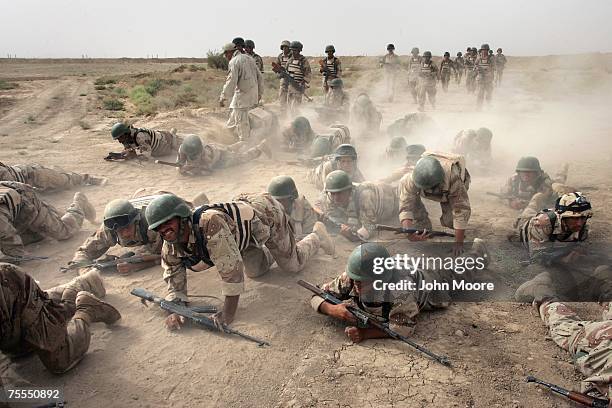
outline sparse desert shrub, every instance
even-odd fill
[[[155,107],[152,95],[146,90],[145,86],[141,85],[136,85],[130,92],[130,100],[133,102],[137,109],[136,112],[139,115],[149,115],[155,113]]]
[[[209,67],[215,69],[224,70],[228,70],[228,61],[224,56],[222,52],[214,50],[209,50],[206,55],[207,55],[207,62]]]
[[[4,80],[0,80],[0,90],[9,90],[18,87],[18,84],[10,82]]]
[[[121,101],[117,99],[113,98],[108,98],[103,100],[103,106],[105,109],[115,111],[124,110],[124,103]]]

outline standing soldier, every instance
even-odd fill
[[[306,178],[318,188],[316,189],[323,190],[326,178],[328,174],[335,170],[343,170],[350,176],[353,182],[363,182],[365,179],[357,164],[357,153],[355,148],[349,144],[342,144],[335,150],[334,154],[329,157],[315,168],[309,171]]]
[[[180,146],[176,163],[180,174],[192,176],[199,175],[203,173],[210,173],[216,169],[229,167],[247,163],[261,156],[263,152],[266,156],[271,157],[271,153],[265,139],[256,146],[243,151],[240,150],[245,147],[245,142],[238,142],[228,146],[220,144],[212,143],[203,144],[201,139],[196,135],[188,135]]]
[[[288,96],[288,80],[280,75],[279,93],[279,97],[281,116],[286,115]],[[278,56],[276,62],[278,66],[285,67],[288,62],[291,55],[291,52],[289,48],[290,42],[287,40],[283,40],[281,43],[280,48],[282,52]]]
[[[400,68],[400,61],[398,56],[394,52],[395,48],[393,44],[387,44],[387,54],[381,59],[380,66],[384,69],[384,73],[386,86],[386,91],[389,102],[392,102],[394,98],[396,83],[397,76]]]
[[[440,64],[440,79],[442,86],[443,91],[446,92],[448,91],[448,85],[450,81],[451,77],[451,70],[454,74],[456,78],[457,74],[457,70],[455,65],[450,58],[450,52],[445,52],[442,60]]]
[[[39,241],[46,235],[57,240],[66,240],[75,235],[80,229],[85,218],[94,224],[96,214],[95,209],[83,193],[77,192],[74,196],[73,200],[63,216],[57,209],[40,199],[32,187],[23,183],[7,181],[0,181],[0,251],[6,255],[13,257],[22,257],[27,255],[23,245]]]
[[[439,77],[438,69],[434,62],[431,59],[432,55],[430,51],[426,51],[423,55],[423,58],[420,64],[418,87],[418,95],[419,111],[423,112],[427,97],[433,109],[435,109],[436,83]]]
[[[264,67],[263,60],[261,56],[254,52],[255,46],[255,45],[253,40],[246,40],[245,43],[245,50],[246,54],[250,56],[255,60],[257,68],[258,68],[261,73],[265,72],[264,71]]]
[[[408,173],[400,180],[399,191],[400,210],[399,219],[403,227],[410,228],[417,227],[431,230],[432,224],[422,200],[424,198],[434,201],[440,202],[442,213],[440,220],[441,226],[455,229],[455,244],[454,251],[456,255],[462,254],[466,228],[471,214],[468,192],[470,181],[470,175],[465,166],[464,157],[457,155],[441,153],[426,152],[416,164],[412,173]],[[428,239],[427,234],[420,235],[412,234],[408,239],[418,241]]]
[[[308,201],[304,195],[300,195],[293,179],[288,176],[275,176],[270,182],[267,188],[267,192],[282,205],[293,226],[295,236],[299,238],[312,232],[315,224],[318,220],[318,215],[312,206]]]
[[[302,98],[309,85],[311,78],[311,69],[307,58],[300,54],[303,48],[302,42],[296,41],[292,41],[290,44],[291,55],[284,67],[289,76],[292,78],[294,85],[290,85],[288,88],[288,106],[290,111],[293,115],[297,114],[298,108],[302,102]]]
[[[30,185],[38,190],[45,191],[58,191],[65,190],[84,185],[106,185],[107,178],[97,177],[87,174],[82,174],[71,172],[65,172],[52,169],[35,163],[27,165],[25,164],[19,164],[10,166],[0,162],[0,181],[15,181]]]
[[[496,84],[498,87],[501,83],[503,75],[503,71],[504,71],[507,60],[504,54],[503,53],[502,48],[498,48],[497,53],[495,57],[496,77]]]
[[[458,52],[456,57],[454,61],[455,65],[455,70],[456,74],[455,78],[458,85],[462,82],[461,81],[465,68],[465,62],[461,52]]]
[[[418,83],[420,74],[421,64],[423,58],[419,55],[419,48],[415,47],[411,51],[411,57],[408,64],[408,68],[409,72],[408,77],[408,81],[409,89],[413,98],[414,103],[418,103]]]
[[[47,369],[55,374],[64,374],[79,363],[89,348],[91,337],[90,324],[98,322],[113,324],[122,317],[114,307],[98,298],[106,295],[102,281],[97,272],[75,278],[66,284],[44,291],[39,287],[34,278],[15,265],[0,262],[0,326],[2,333],[0,340],[0,351],[9,356],[23,356],[24,354],[35,353]]]
[[[474,68],[476,57],[476,49],[474,48],[468,47],[466,51],[465,62],[466,84],[466,88],[468,93],[473,93],[475,89],[475,77]]]
[[[336,78],[340,78],[342,73],[341,62],[338,58],[334,56],[335,50],[334,45],[327,45],[325,49],[325,53],[327,54],[327,58],[322,59],[319,61],[320,67],[320,73],[323,74],[323,87],[324,93],[328,93],[328,82]]]
[[[474,71],[476,75],[476,80],[478,88],[477,103],[478,110],[481,108],[484,100],[486,98],[487,103],[490,103],[492,95],[495,69],[495,61],[493,56],[489,52],[490,48],[488,44],[482,44],[479,57],[475,61]]]
[[[353,184],[350,176],[344,170],[335,170],[327,175],[324,189],[319,200],[315,205],[324,219],[338,229],[340,234],[351,241],[367,240],[374,233],[376,224],[383,224],[389,222],[398,215],[398,203],[397,188],[380,182],[366,182]]]
[[[227,128],[234,131],[239,141],[246,141],[250,136],[250,125],[248,112],[260,102],[263,95],[263,78],[257,67],[254,59],[242,53],[235,48],[234,44],[230,43],[224,46],[224,53],[226,58],[229,62],[228,74],[219,99],[219,104],[221,107],[225,106],[225,101],[231,97],[230,110],[230,116],[226,125]]]
[[[69,264],[88,264],[105,254],[110,249],[116,245],[129,248],[139,248],[139,255],[157,255],[161,254],[162,241],[157,232],[148,230],[144,212],[145,207],[136,208],[133,203],[139,200],[116,199],[109,202],[104,209],[103,223],[93,235],[88,238],[77,250]],[[123,274],[144,269],[159,263],[158,260],[135,264],[121,263],[117,265],[117,271]]]
[[[124,151],[120,153],[111,153],[104,159],[108,161],[138,159],[145,159],[167,155],[177,151],[182,139],[175,134],[175,130],[169,132],[136,127],[122,123],[116,123],[111,129],[111,135],[113,139],[119,141],[124,147]]]
[[[167,301],[187,302],[187,268],[193,271],[203,271],[215,265],[222,280],[222,293],[225,297],[222,311],[212,316],[217,323],[230,324],[234,319],[240,295],[244,292],[244,274],[253,278],[267,273],[274,262],[287,273],[300,272],[321,247],[329,254],[333,253],[333,244],[323,224],[316,222],[312,232],[298,242],[282,205],[268,194],[239,195],[237,202],[202,206],[193,211],[183,200],[173,194],[165,194],[152,201],[145,210],[149,229],[158,231],[164,241],[162,252],[163,277],[168,286]],[[172,313],[165,321],[169,329],[178,329],[184,322],[184,318]]]

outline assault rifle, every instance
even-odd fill
[[[329,229],[331,233],[337,234],[341,232],[343,223],[338,222],[325,215],[322,211],[317,208],[312,207],[317,214],[318,219]],[[354,242],[367,242],[361,238],[355,231],[351,230],[349,236],[345,236],[349,241]]]
[[[485,193],[488,195],[493,196],[501,199],[505,199],[510,200],[518,197],[513,197],[513,196],[500,193],[488,192]]]
[[[109,152],[107,156],[103,158],[105,159],[103,160],[110,161],[116,161],[127,160],[127,158],[125,154],[124,153],[114,152]]]
[[[549,383],[543,381],[533,376],[526,376],[526,383],[534,382],[544,386],[556,393],[560,394],[569,399],[576,402],[588,407],[603,408],[609,408],[610,401],[606,399],[595,398],[580,393],[567,390],[559,386]]]
[[[296,160],[292,160],[286,161],[286,164],[293,165],[298,165],[308,167],[314,167],[320,164],[325,158],[326,157],[320,156],[322,157],[308,158],[299,158],[299,156]]]
[[[3,254],[1,255],[0,256],[0,262],[5,262],[17,264],[24,262],[36,260],[46,260],[50,258],[43,256],[26,255],[22,256],[12,256],[4,254]]]
[[[107,156],[103,160],[110,161],[124,161],[133,159],[137,159],[140,165],[143,160],[148,160],[147,157],[136,153],[135,148],[129,148],[122,152],[109,152]]]
[[[376,224],[375,229],[378,231],[392,231],[398,234],[421,234],[426,231],[427,235],[431,237],[455,237],[454,234],[442,231],[431,231],[421,230],[413,228],[409,228],[390,226],[386,225]]]
[[[161,309],[184,317],[191,322],[201,327],[214,331],[221,331],[217,326],[213,320],[207,317],[198,315],[198,313],[189,307],[173,302],[165,300],[142,288],[135,288],[129,293],[140,298],[142,302],[145,306],[147,301],[157,304]],[[269,345],[271,344],[265,341],[248,335],[235,330],[224,324],[221,324],[222,330],[227,333],[236,335],[256,343],[260,346]]]
[[[177,162],[171,162],[160,160],[155,160],[155,163],[158,164],[179,168],[180,168],[184,166],[185,165]]]
[[[133,252],[128,252],[120,257],[110,260],[99,260],[89,263],[74,263],[62,268],[61,266],[60,271],[64,273],[68,271],[73,270],[92,267],[101,270],[116,269],[116,265],[125,263],[130,264],[129,271],[136,271],[142,269],[143,265],[141,264],[150,263],[152,265],[160,263],[161,257],[160,255],[137,255]]]
[[[274,72],[280,75],[280,77],[287,80],[291,86],[304,96],[308,102],[312,102],[314,100],[305,94],[305,87],[297,82],[295,79],[290,76],[286,69],[276,62],[272,62],[272,68]]]
[[[365,327],[369,326],[381,330],[390,337],[408,344],[414,348],[430,357],[441,364],[450,367],[451,365],[448,357],[435,354],[431,351],[394,331],[388,327],[388,323],[383,322],[374,316],[354,306],[347,305],[347,310],[357,319],[359,323]],[[343,302],[328,292],[324,291],[318,287],[302,280],[298,280],[297,283],[301,286],[309,290],[331,304],[336,305],[342,304]]]

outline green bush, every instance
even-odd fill
[[[118,87],[113,89],[113,93],[117,96],[123,98],[127,97],[127,91],[126,89],[121,87]]]
[[[224,70],[228,70],[228,61],[224,56],[222,52],[214,50],[209,50],[206,55],[207,57],[207,62],[209,67],[215,69]]]
[[[160,89],[161,89],[163,85],[163,81],[159,79],[154,79],[149,81],[145,84],[144,88],[148,94],[149,93],[151,96],[155,96]]]
[[[94,88],[96,90],[105,90],[106,88],[106,86],[104,85],[95,85]]]
[[[0,90],[9,90],[18,87],[18,84],[5,81],[6,80],[0,80]]]
[[[110,78],[101,77],[95,80],[94,85],[102,85],[115,84],[117,80]]]
[[[137,108],[136,113],[139,115],[149,115],[155,113],[155,108],[152,96],[143,85],[136,85],[130,92],[130,98],[131,100]]]
[[[180,107],[187,106],[196,102],[197,100],[197,96],[194,92],[192,87],[189,85],[184,85],[179,93],[176,95],[175,104],[176,107]]]
[[[104,100],[103,101],[103,106],[105,109],[115,111],[124,110],[124,103],[121,101],[117,99],[113,98],[108,98]]]

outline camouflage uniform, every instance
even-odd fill
[[[61,374],[69,370],[79,362],[89,348],[91,333],[89,328],[90,320],[75,305],[76,296],[79,290],[89,290],[77,278],[64,285],[44,291],[38,286],[34,278],[15,265],[0,263],[0,345],[0,351],[10,356],[20,356],[31,353],[36,353],[46,368],[56,374]]]
[[[315,168],[308,171],[307,176],[307,180],[311,183],[315,185],[318,190],[323,190],[326,178],[328,174],[335,170],[338,170],[338,166],[334,155],[330,155],[321,163]],[[355,163],[354,171],[350,175],[353,182],[359,183],[365,181],[365,178],[360,170],[357,166],[357,163]]]
[[[488,103],[490,103],[492,95],[495,69],[495,60],[490,55],[485,58],[478,56],[474,64],[474,72],[476,76],[476,80],[478,91],[477,104],[480,108],[485,98]]]
[[[469,173],[465,166],[462,156],[445,153],[425,152],[423,156],[434,156],[440,163],[444,171],[444,180],[441,185],[437,186],[432,190],[420,190],[413,181],[411,172],[407,174],[400,180],[399,191],[399,218],[400,222],[406,219],[413,220],[416,227],[431,229],[431,222],[421,197],[434,201],[440,202],[442,213],[440,220],[442,226],[457,229],[466,229],[471,213],[468,191],[471,178]]]
[[[287,79],[281,77],[279,87],[279,98],[281,114],[283,116],[287,109],[288,97],[288,90],[289,84]],[[278,56],[276,61],[279,66],[284,67],[286,66],[288,62],[291,57],[291,53],[285,55],[282,51]]]
[[[384,69],[384,73],[386,86],[386,93],[390,101],[392,101],[394,97],[396,85],[397,76],[400,69],[400,65],[401,63],[399,57],[395,54],[387,53],[381,60],[381,64]]]
[[[314,224],[318,221],[318,215],[313,208],[309,201],[302,195],[293,201],[292,213],[288,215],[292,223],[295,237],[301,237],[310,233],[313,231]]]
[[[348,120],[350,105],[348,94],[342,89],[335,89],[330,87],[325,96],[324,106],[322,110],[319,111],[321,118],[320,120],[324,123],[337,122],[341,122],[345,123]]]
[[[466,82],[466,86],[468,93],[473,93],[475,90],[475,82],[476,74],[474,70],[476,58],[477,60],[477,56],[472,53],[466,55],[465,60]]]
[[[500,193],[505,196],[520,200],[524,207],[530,206],[535,212],[531,212],[528,216],[532,216],[544,208],[551,205],[555,197],[553,190],[553,182],[550,177],[546,172],[541,172],[540,176],[530,185],[522,182],[518,173],[509,178],[505,185],[502,189]]]
[[[322,193],[319,200],[315,205],[328,218],[337,223],[344,224],[353,227],[354,231],[358,233],[362,239],[367,239],[375,230],[375,224],[383,223],[397,217],[398,213],[398,198],[397,189],[387,184],[378,182],[365,182],[354,185],[352,195],[347,208],[337,207],[331,200],[326,192]],[[366,230],[356,231],[362,228]]]
[[[496,83],[497,85],[501,84],[504,69],[507,62],[507,60],[505,56],[501,53],[497,53],[495,57],[496,78]]]
[[[170,132],[154,130],[143,128],[135,128],[130,126],[131,141],[123,144],[124,148],[127,150],[133,150],[147,157],[156,157],[168,155],[178,150],[178,148],[182,142],[182,138]]]
[[[89,263],[105,254],[108,250],[116,245],[123,247],[130,248],[140,247],[139,253],[142,255],[160,254],[163,241],[157,232],[148,229],[143,209],[141,209],[139,218],[135,221],[135,236],[133,240],[129,241],[124,240],[114,231],[108,229],[102,224],[95,233],[90,236],[76,251],[71,262],[76,263]]]
[[[456,76],[456,80],[457,84],[460,84],[461,82],[462,77],[465,70],[465,61],[463,57],[464,56],[457,56],[454,61],[455,67]]]
[[[330,293],[339,299],[368,313],[381,317],[389,322],[389,328],[403,336],[410,336],[414,331],[416,324],[416,316],[423,310],[432,310],[445,308],[449,306],[451,300],[448,292],[438,291],[412,290],[388,292],[380,296],[379,302],[372,302],[372,299],[361,299],[354,287],[354,281],[344,272],[331,281],[320,286],[322,290]],[[434,280],[440,282],[445,281],[444,274],[432,271],[419,271],[414,275],[409,275],[407,278],[415,282],[417,289],[423,280],[430,282]],[[316,295],[311,298],[311,306],[315,311],[319,311],[319,307],[326,300]]]
[[[58,191],[72,188],[78,186],[90,184],[92,176],[88,174],[82,174],[71,172],[64,172],[56,170],[37,164],[24,165],[20,164],[11,166],[0,163],[0,181],[16,181],[21,183],[28,184],[43,191],[48,190]]]
[[[167,300],[179,299],[187,302],[187,286],[186,263],[192,271],[201,271],[215,265],[222,280],[222,295],[227,296],[237,296],[244,292],[244,272],[250,277],[258,277],[268,272],[275,260],[283,271],[291,273],[300,272],[310,258],[316,254],[320,245],[320,238],[312,232],[297,243],[291,223],[282,205],[268,194],[242,194],[236,198],[236,207],[229,205],[234,214],[240,213],[240,224],[229,213],[214,205],[205,206],[196,228],[203,238],[208,259],[197,258],[195,265],[188,261],[201,251],[197,244],[198,240],[190,221],[188,227],[190,232],[187,244],[172,243],[164,241],[162,252],[163,277],[168,286]]]
[[[388,184],[393,184],[401,179],[405,176],[407,177],[411,177],[411,175],[414,170],[414,163],[407,163],[401,167],[395,170],[387,177],[382,179],[381,181]]]
[[[225,168],[247,163],[261,156],[262,152],[260,148],[256,147],[251,148],[243,152],[239,151],[244,147],[245,142],[239,142],[232,145],[227,145],[212,143],[206,143],[203,147],[202,153],[194,160],[189,159],[185,154],[179,152],[176,162],[183,165],[177,169],[181,174],[188,175],[195,175],[203,172],[210,172],[216,169]]]
[[[340,78],[342,75],[342,68],[340,59],[334,56],[331,60],[327,57],[323,59],[319,62],[322,67],[320,70],[323,75],[323,81],[322,85],[325,93],[327,93],[329,88],[328,86],[328,82],[336,78]]]
[[[46,235],[58,240],[65,240],[70,238],[79,231],[86,213],[82,203],[76,200],[69,206],[64,215],[60,214],[58,210],[46,202],[41,200],[31,186],[17,182],[4,181],[0,183],[0,250],[8,256],[25,256],[24,244],[39,241]]]
[[[435,109],[436,84],[438,77],[438,69],[434,62],[431,60],[427,63],[424,58],[419,66],[418,87],[418,101],[420,110],[424,109],[426,99],[428,98],[431,105]]]
[[[409,71],[408,78],[409,89],[415,103],[418,103],[418,85],[421,67],[421,64],[423,60],[422,56],[417,55],[417,56],[412,55],[409,60],[408,67]]]
[[[306,89],[311,79],[311,69],[308,61],[306,57],[301,55],[297,58],[290,57],[284,66],[284,67],[289,76],[295,80],[299,84],[304,84],[304,89]],[[298,105],[301,105],[302,101],[303,92],[301,92],[292,86],[288,86],[287,103],[289,110],[296,114]]]
[[[457,75],[457,69],[455,63],[450,59],[447,60],[443,59],[440,63],[440,78],[442,89],[446,92],[448,89],[448,85],[450,81],[452,72],[455,72],[455,75]]]
[[[263,60],[261,56],[254,52],[251,54],[246,54],[253,58],[259,71],[262,73],[264,72],[264,65]]]
[[[454,142],[453,153],[454,153],[464,156],[471,167],[475,165],[481,167],[490,165],[491,157],[491,140],[481,140],[476,132],[472,129],[467,129],[459,132],[455,137]]]
[[[602,321],[583,321],[576,313],[563,303],[557,302],[544,302],[539,307],[539,313],[544,323],[548,327],[552,340],[560,347],[569,352],[577,369],[587,377],[581,382],[581,392],[585,393],[595,390],[608,399],[612,394],[612,311],[610,302],[606,303],[603,312]]]

